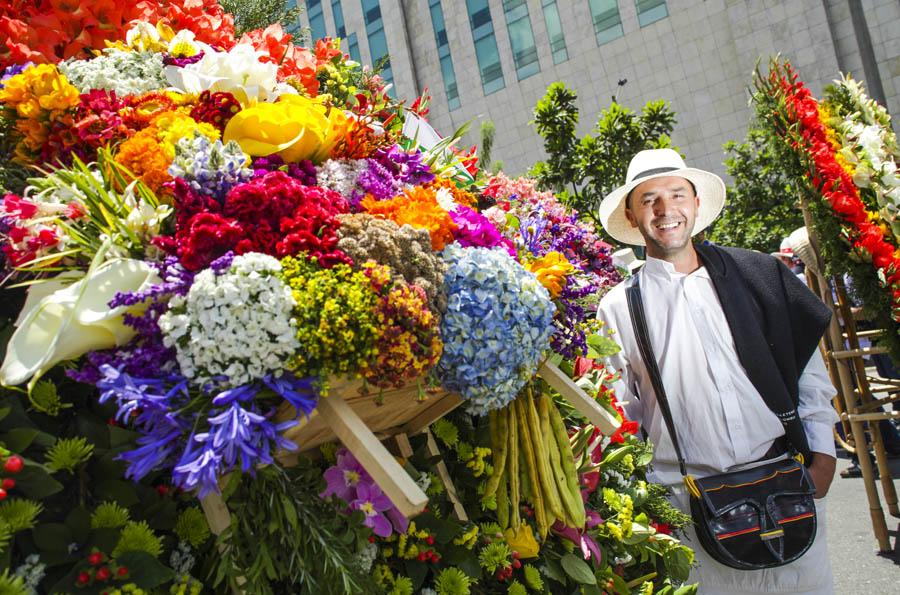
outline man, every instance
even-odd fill
[[[699,582],[701,594],[784,593],[832,594],[832,582],[824,529],[824,501],[835,470],[835,452],[831,428],[837,417],[829,402],[835,392],[816,346],[829,320],[827,309],[786,267],[769,255],[739,249],[693,244],[690,238],[705,229],[720,214],[725,198],[724,182],[712,173],[686,167],[680,156],[670,149],[640,151],[630,162],[625,185],[610,193],[600,206],[600,219],[610,236],[625,244],[646,245],[646,263],[637,274],[651,342],[689,474],[699,477],[725,472],[785,453],[785,427],[763,401],[760,389],[793,399],[804,429],[793,441],[805,441],[813,455],[809,470],[815,484],[820,526],[815,542],[806,555],[783,567],[754,571],[734,570],[715,561],[703,550],[692,528],[686,532],[699,562],[690,579]],[[615,389],[656,449],[653,479],[672,487],[674,503],[689,512],[688,498],[682,483],[675,453],[635,338],[622,283],[601,300],[598,315],[615,333],[623,349],[609,362],[622,373]]]

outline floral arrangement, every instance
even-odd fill
[[[757,71],[755,101],[759,119],[771,129],[786,162],[797,170],[798,178],[806,180],[806,195],[826,260],[831,264],[833,273],[851,273],[856,292],[871,315],[886,328],[896,329],[900,318],[900,255],[897,238],[892,228],[893,189],[881,185],[894,181],[891,172],[894,162],[884,163],[892,149],[890,144],[874,146],[861,135],[880,137],[885,119],[876,120],[868,99],[862,95],[858,85],[844,81],[831,89],[825,101],[820,103],[804,85],[789,63],[772,60],[768,76]],[[900,358],[900,341],[895,333],[887,333],[887,340],[894,358]],[[868,131],[859,121],[863,112],[872,114]],[[867,168],[876,166],[888,168],[872,176]]]
[[[17,573],[0,575],[0,587],[38,592],[199,592],[241,586],[250,593],[364,591],[364,575],[374,572],[377,591],[406,592],[397,563],[431,564],[416,571],[416,589],[430,579],[439,593],[469,592],[472,585],[498,581],[539,591],[605,579],[628,590],[668,586],[667,577],[633,576],[624,588],[591,549],[620,514],[623,552],[636,552],[635,560],[676,555],[676,541],[630,550],[635,524],[649,528],[636,495],[630,506],[619,489],[596,504],[578,487],[599,461],[585,459],[585,444],[601,440],[535,375],[540,363],[596,353],[601,341],[589,316],[595,300],[617,277],[608,252],[594,231],[530,181],[478,175],[474,153],[451,148],[461,133],[428,147],[403,134],[406,121],[426,126],[427,98],[408,106],[390,97],[382,77],[346,57],[336,40],[318,40],[312,49],[298,46],[278,24],[234,38],[233,18],[213,2],[174,0],[114,7],[104,0],[84,2],[72,12],[61,2],[13,3],[18,12],[3,12],[0,90],[0,285],[4,292],[0,381],[10,414],[0,414],[5,462],[16,477],[4,478],[0,504],[0,549]],[[359,461],[367,459],[326,443],[318,460],[286,433],[314,415],[337,380],[357,381],[378,391],[361,396],[391,411],[391,391],[412,389],[420,402],[437,393],[457,392],[467,405],[434,429],[474,485],[462,488],[480,524],[445,523],[451,487],[434,446],[426,458],[420,450],[402,463],[435,501],[421,519],[407,519]],[[197,498],[228,500],[232,523],[214,541]],[[467,433],[468,448],[447,436],[448,426]],[[551,561],[545,566],[519,563],[545,552]],[[509,468],[526,452],[530,467]],[[41,40],[30,22],[46,22]],[[610,439],[626,441],[626,423]],[[511,453],[501,464],[501,442]],[[574,583],[556,571],[575,573]]]

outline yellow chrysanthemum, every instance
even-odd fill
[[[539,282],[550,292],[551,296],[555,297],[559,295],[565,285],[567,276],[573,273],[575,269],[573,265],[569,263],[563,254],[552,250],[542,257],[531,262],[526,265],[527,270],[531,271],[537,277]]]

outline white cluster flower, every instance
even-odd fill
[[[16,568],[14,575],[20,577],[24,580],[24,588],[29,595],[34,595],[38,593],[39,584],[45,575],[46,568],[46,564],[42,562],[37,554],[31,554],[25,560],[23,564]]]
[[[235,257],[230,267],[220,275],[212,269],[205,269],[196,276],[187,296],[173,298],[170,303],[170,310],[160,317],[158,324],[164,336],[164,345],[176,348],[178,361],[182,374],[200,384],[227,379],[223,384],[238,386],[250,383],[272,373],[276,374],[283,368],[286,361],[300,347],[295,331],[296,322],[291,316],[296,304],[289,289],[275,274],[281,270],[280,261],[270,256],[257,253],[250,253]]]
[[[195,564],[195,558],[192,553],[192,550],[189,544],[183,541],[179,541],[177,548],[172,551],[169,563],[171,568],[180,576],[189,575]]]
[[[120,97],[140,94],[166,87],[167,85],[163,72],[162,54],[155,52],[140,52],[124,51],[108,47],[102,54],[90,60],[71,60],[59,64],[60,69],[72,85],[82,93],[86,93],[92,89],[101,89],[114,92]]]
[[[323,188],[331,189],[349,199],[357,188],[357,181],[359,176],[367,167],[367,160],[338,159],[336,160],[328,160],[317,167],[317,185]]]
[[[370,572],[375,559],[376,559],[378,552],[378,547],[373,543],[367,543],[364,549],[357,554],[353,562],[355,566],[361,570],[361,572],[365,574]]]

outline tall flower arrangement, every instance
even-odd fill
[[[787,165],[795,170],[799,179],[806,180],[805,190],[824,253],[834,272],[851,274],[855,290],[872,316],[887,328],[897,331],[900,320],[900,254],[893,230],[883,219],[880,206],[877,191],[859,187],[854,180],[864,181],[865,165],[857,172],[856,167],[866,148],[860,147],[859,136],[862,132],[854,121],[858,118],[850,111],[853,93],[846,87],[833,89],[830,100],[821,103],[815,99],[788,62],[772,60],[768,74],[756,71],[754,101],[760,121],[770,128]],[[886,339],[895,357],[900,357],[900,342],[896,332],[890,332]],[[889,203],[891,198],[883,196],[882,202]]]

